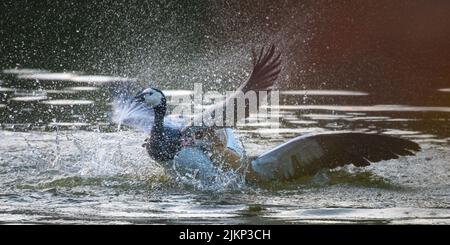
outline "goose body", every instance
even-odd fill
[[[154,110],[153,116],[154,118],[151,130],[150,137],[146,140],[144,145],[147,151],[152,158],[158,161],[165,161],[172,160],[177,152],[181,149],[182,137],[182,132],[178,129],[167,126],[164,123],[167,108],[165,95],[159,89],[149,88],[141,91],[134,98],[135,102],[141,103],[145,103]]]
[[[151,132],[150,137],[146,141],[145,147],[149,155],[154,159],[158,161],[165,161],[172,160],[175,156],[181,149],[181,138],[182,134],[179,130],[167,127],[160,129],[154,128]]]
[[[180,172],[196,176],[203,180],[207,180],[218,174],[217,165],[214,160],[219,158],[228,163],[228,168],[236,169],[248,164],[247,179],[258,181],[287,180],[306,175],[314,175],[322,169],[330,169],[349,164],[357,166],[366,166],[373,162],[398,158],[399,156],[412,155],[421,148],[418,144],[409,140],[383,135],[349,132],[311,134],[299,136],[280,145],[256,157],[250,158],[245,157],[243,149],[230,128],[219,129],[204,127],[195,127],[189,124],[178,128],[165,126],[166,100],[164,95],[159,89],[149,88],[141,91],[133,99],[139,103],[143,103],[154,110],[154,122],[150,136],[144,144],[150,156],[155,160],[161,162],[173,162],[172,168]],[[270,90],[280,71],[280,55],[275,54],[274,46],[267,50],[262,49],[258,55],[254,53],[253,71],[249,79],[238,88],[238,92]],[[213,112],[206,110],[201,116],[207,115]],[[216,106],[226,106],[226,102]]]

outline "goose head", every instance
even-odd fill
[[[164,117],[166,113],[166,98],[164,94],[163,94],[161,90],[153,88],[147,88],[138,93],[137,94],[134,98],[134,101],[138,103],[142,103],[155,111],[155,120],[156,124],[160,126],[161,125],[163,124]]]
[[[165,95],[163,94],[161,90],[153,88],[148,88],[143,90],[136,94],[134,98],[135,101],[140,103],[144,103],[151,108],[155,108],[163,106],[165,107],[166,101]]]

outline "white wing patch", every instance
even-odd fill
[[[291,159],[294,155],[298,160],[298,164],[305,167],[316,159],[321,157],[324,153],[322,148],[320,146],[314,139],[310,139],[306,136],[298,137],[279,146],[263,154],[254,160],[252,162],[252,167],[255,172],[268,179],[273,179],[281,177],[284,178],[289,178],[295,174],[295,168]],[[296,143],[292,145],[292,143],[301,141],[301,144]]]

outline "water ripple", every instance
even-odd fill
[[[319,96],[365,96],[369,95],[368,93],[364,92],[357,91],[337,90],[290,90],[288,91],[280,91],[281,96],[282,95],[295,95],[306,96],[310,95]]]
[[[89,105],[94,103],[93,101],[87,100],[63,99],[59,99],[61,100],[52,100],[40,102],[42,103],[52,105]]]

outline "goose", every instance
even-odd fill
[[[188,172],[198,176],[202,179],[207,179],[218,174],[216,164],[213,155],[218,155],[230,163],[226,167],[234,169],[247,165],[246,180],[258,182],[259,181],[290,180],[303,176],[313,176],[323,169],[331,169],[350,164],[359,167],[367,166],[375,162],[413,155],[420,150],[420,146],[415,142],[405,139],[387,135],[345,131],[341,132],[312,133],[298,136],[257,156],[246,158],[241,143],[234,135],[231,128],[219,128],[194,126],[192,122],[180,127],[174,127],[169,124],[166,116],[167,108],[167,102],[166,97],[162,91],[156,88],[146,88],[137,93],[131,101],[154,111],[147,119],[153,121],[150,135],[145,141],[144,146],[151,158],[161,163],[173,162],[178,171]],[[253,69],[249,79],[240,85],[236,92],[271,90],[281,70],[281,53],[276,52],[275,45],[268,48],[263,48],[258,52],[253,52]],[[223,107],[227,105],[227,101],[217,104],[202,112],[201,118],[212,113],[216,107]]]

